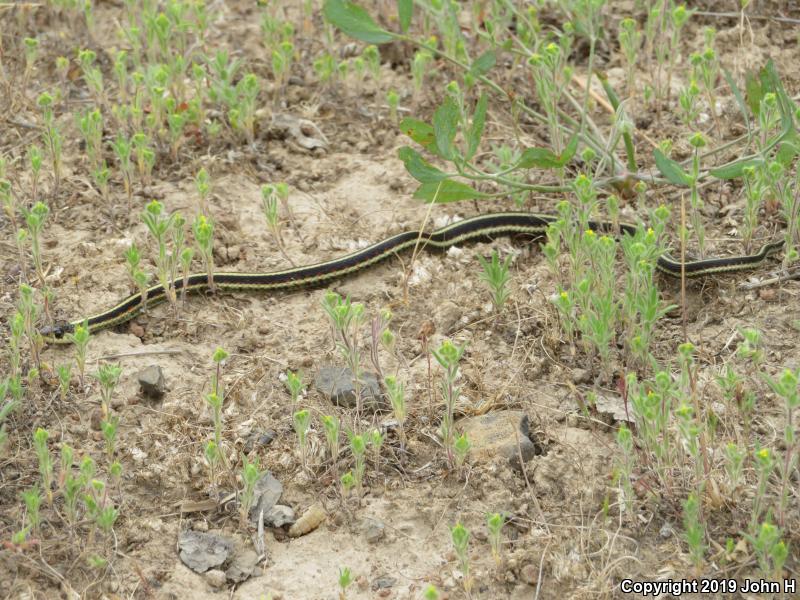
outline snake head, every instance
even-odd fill
[[[51,339],[52,340],[62,340],[66,334],[73,332],[74,326],[68,322],[64,321],[56,321],[52,326],[48,325],[41,328],[39,332],[45,340]]]

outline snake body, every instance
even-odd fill
[[[538,238],[544,237],[549,226],[558,220],[558,216],[525,212],[505,212],[480,215],[462,220],[430,232],[420,231],[402,232],[347,255],[323,262],[295,268],[263,273],[218,272],[213,274],[213,288],[223,290],[289,290],[320,285],[364,269],[408,249],[416,247],[443,249],[465,242],[505,235],[524,234]],[[674,277],[698,277],[755,268],[765,262],[767,258],[781,250],[783,241],[765,244],[756,254],[719,258],[709,258],[681,263],[667,254],[661,255],[657,262],[657,270]],[[91,333],[126,322],[135,317],[144,307],[141,293],[134,293],[111,308],[87,318],[43,328],[41,333],[46,343],[57,344],[70,343],[68,334],[74,332],[76,326],[86,322]],[[177,293],[182,290],[185,282],[187,293],[212,290],[207,273],[197,273],[175,279],[171,284]],[[631,236],[637,228],[627,224],[621,224],[617,227],[608,222],[590,222],[589,226],[593,231]],[[167,292],[160,283],[148,288],[146,292],[146,307],[167,300]]]

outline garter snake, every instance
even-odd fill
[[[263,273],[244,273],[218,272],[213,274],[213,286],[222,290],[287,290],[314,286],[362,270],[402,251],[421,246],[428,248],[442,249],[464,242],[501,235],[525,234],[535,237],[544,237],[549,226],[557,220],[558,216],[523,212],[503,212],[486,214],[465,219],[430,232],[408,231],[397,234],[347,255],[324,262],[295,268]],[[767,258],[781,250],[783,241],[765,244],[756,254],[688,261],[684,265],[667,254],[660,255],[657,262],[657,270],[674,277],[680,277],[683,270],[686,277],[698,277],[754,268],[763,263]],[[90,333],[129,321],[142,310],[141,293],[134,293],[113,307],[86,319]],[[68,333],[73,332],[84,319],[41,329],[45,343],[69,343]],[[632,235],[636,229],[633,225],[619,224],[619,232],[610,222],[590,222],[590,229],[597,231]],[[197,273],[186,277],[186,290],[192,292],[210,290],[207,273]],[[146,305],[151,306],[166,299],[167,295],[162,285],[156,284],[146,290]],[[177,292],[184,287],[184,277],[178,277],[172,284]]]

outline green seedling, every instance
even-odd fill
[[[469,543],[470,533],[461,523],[457,523],[451,530],[451,539],[456,555],[458,558],[461,572],[463,576],[463,585],[466,592],[469,596],[472,586],[472,579],[470,575],[469,548]]]
[[[457,346],[448,340],[445,340],[438,349],[432,351],[433,356],[444,370],[441,383],[441,391],[445,404],[445,410],[441,424],[441,434],[447,454],[448,462],[451,467],[455,465],[454,448],[454,409],[461,389],[456,384],[459,371],[458,365],[466,346]]]
[[[348,471],[341,476],[340,481],[342,488],[342,498],[348,498],[350,491],[356,483],[355,478],[352,471]]]
[[[194,220],[193,229],[194,237],[197,244],[206,267],[208,285],[211,292],[215,291],[213,273],[214,275],[213,240],[214,226],[213,222],[201,214]]]
[[[121,365],[102,364],[93,375],[99,382],[101,389],[101,398],[102,414],[104,418],[107,418],[114,390],[119,381],[122,371]]]
[[[359,503],[363,495],[363,480],[365,472],[366,441],[362,435],[348,433],[351,451],[354,458],[353,478]]]
[[[405,424],[407,416],[407,411],[404,387],[402,383],[398,381],[395,376],[387,376],[384,381],[388,396],[393,410],[394,416],[398,423],[398,433],[400,441],[401,450],[405,449],[406,441],[406,437]]]
[[[689,551],[691,559],[696,569],[700,569],[704,561],[705,545],[705,529],[701,520],[699,500],[693,491],[687,499],[683,508],[684,535]]]
[[[621,21],[619,29],[618,38],[619,43],[626,62],[626,68],[628,96],[632,97],[635,91],[634,80],[634,74],[642,39],[642,33],[638,30],[637,25],[635,20],[631,18],[626,18]]]
[[[28,161],[30,165],[32,174],[31,188],[31,196],[35,204],[38,198],[38,184],[43,160],[42,151],[39,146],[34,144],[28,147]]]
[[[33,436],[33,442],[38,461],[42,487],[47,497],[48,504],[52,503],[53,464],[47,442],[49,437],[48,431],[42,428],[37,428]]]
[[[241,501],[240,522],[243,529],[246,525],[248,516],[255,499],[255,486],[258,481],[266,472],[260,470],[258,457],[252,462],[248,461],[246,456],[242,455],[242,460],[243,464],[240,475],[242,480],[243,488],[241,492]]]
[[[112,460],[115,451],[119,421],[119,417],[115,415],[101,421],[101,429],[105,442],[107,455],[110,461]]]
[[[386,97],[386,101],[389,108],[390,116],[391,121],[396,124],[399,122],[398,111],[400,99],[399,93],[395,90],[392,89],[387,92]]]
[[[60,401],[64,402],[69,392],[71,380],[72,362],[59,365],[56,369],[59,382]],[[0,398],[2,398],[2,394],[0,394]]]
[[[88,345],[90,337],[90,333],[88,321],[84,320],[84,322],[75,326],[74,332],[66,334],[67,339],[75,345],[76,359],[77,364],[82,388],[85,387],[85,370]]]
[[[310,412],[306,409],[305,409],[294,412],[293,419],[294,428],[298,438],[298,443],[300,447],[302,464],[305,469],[307,466],[307,437],[310,425]]]
[[[212,487],[216,486],[216,467],[220,460],[220,452],[219,447],[214,440],[209,440],[206,444],[204,450],[204,456],[209,467],[209,475],[210,483]]]
[[[340,589],[339,594],[339,600],[347,600],[347,590],[351,585],[354,581],[350,567],[339,568],[338,584]]]
[[[31,529],[34,533],[38,533],[41,521],[40,510],[42,499],[41,493],[37,485],[34,487],[21,493],[22,498],[26,508],[27,521]]]
[[[486,520],[490,545],[495,564],[499,567],[502,561],[502,546],[501,541],[502,529],[506,522],[506,516],[500,513],[492,513],[486,515]]]
[[[369,440],[373,456],[373,462],[375,467],[376,475],[380,472],[380,456],[382,447],[386,436],[377,427],[369,433]]]
[[[54,103],[53,97],[46,92],[38,96],[37,103],[42,112],[44,123],[44,127],[42,135],[42,141],[49,154],[51,159],[54,178],[54,195],[59,190],[62,168],[62,159],[63,137],[56,124],[53,107]]]
[[[359,347],[359,338],[361,327],[365,320],[365,313],[363,303],[351,303],[349,296],[344,299],[334,292],[328,291],[323,298],[322,304],[331,324],[334,342],[353,374],[357,416],[363,413],[363,401],[361,391],[361,351]]]
[[[781,530],[767,521],[760,524],[756,535],[750,535],[746,536],[753,546],[761,571],[766,578],[778,581],[783,580],[783,567],[789,553],[788,545],[781,540]]]
[[[199,199],[198,214],[209,214],[207,201],[211,191],[211,183],[209,175],[205,168],[201,168],[195,176],[195,186],[197,190]]]
[[[471,448],[471,444],[468,440],[466,433],[462,433],[459,437],[456,438],[453,444],[453,450],[455,458],[455,462],[456,468],[460,471],[463,469],[465,462]]]
[[[775,378],[765,374],[764,378],[774,393],[783,401],[784,407],[785,423],[783,439],[785,449],[783,462],[778,467],[781,474],[781,483],[778,512],[778,519],[780,524],[785,524],[786,512],[790,493],[789,480],[794,472],[798,461],[797,450],[797,433],[795,425],[795,411],[800,403],[800,394],[798,390],[798,371],[793,371],[789,369],[784,369],[780,376]]]
[[[501,262],[496,251],[493,251],[491,261],[487,261],[483,256],[478,255],[477,257],[484,271],[480,275],[481,280],[486,284],[490,291],[493,306],[497,314],[501,312],[510,294],[508,287],[508,283],[510,279],[509,265],[512,258],[511,254]]]
[[[294,411],[297,406],[299,397],[303,390],[303,386],[300,374],[289,370],[286,373],[286,379],[285,384],[292,398],[292,410]]]

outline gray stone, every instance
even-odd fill
[[[157,365],[151,365],[136,374],[137,380],[140,386],[142,393],[146,396],[153,399],[159,399],[163,396],[167,389],[165,379],[161,367]]]
[[[205,573],[204,577],[207,582],[212,588],[219,589],[223,588],[226,584],[226,573],[219,569],[212,569]]]
[[[281,527],[285,525],[292,525],[295,521],[295,514],[292,508],[282,505],[275,505],[267,512],[265,512],[264,519],[265,525],[273,527]]]
[[[396,578],[389,576],[382,576],[377,578],[372,582],[371,587],[372,591],[377,591],[383,589],[387,589],[391,588],[396,584],[397,580]]]
[[[247,438],[245,442],[244,449],[245,453],[248,454],[253,450],[261,447],[265,447],[272,443],[276,436],[276,432],[272,429],[261,432],[252,432]]]
[[[366,517],[362,523],[360,528],[362,534],[368,543],[374,544],[384,538],[385,534],[385,526],[383,522],[374,518]]]
[[[282,484],[267,471],[256,483],[254,491],[254,504],[250,511],[249,516],[250,522],[255,526],[258,522],[260,512],[263,510],[265,515],[276,505],[281,496],[283,489]]]
[[[522,411],[509,410],[493,412],[483,415],[461,419],[457,424],[460,430],[466,434],[471,445],[470,457],[477,462],[486,462],[500,456],[508,460],[514,469],[521,471],[519,456],[521,452],[523,462],[527,462],[540,452],[530,436],[528,416]]]
[[[328,367],[321,367],[316,374],[314,384],[316,390],[337,405],[348,408],[355,408],[357,403],[352,371],[345,367]],[[361,376],[361,396],[364,408],[372,412],[386,406],[377,377],[374,373],[364,372]]]
[[[258,561],[258,556],[254,550],[250,549],[246,549],[236,554],[225,573],[228,581],[234,583],[240,583],[252,576],[260,574],[260,571],[257,565]]]
[[[207,533],[190,530],[182,531],[179,537],[180,560],[188,567],[198,573],[203,573],[224,563],[233,550],[233,542],[227,538],[211,533]]]

